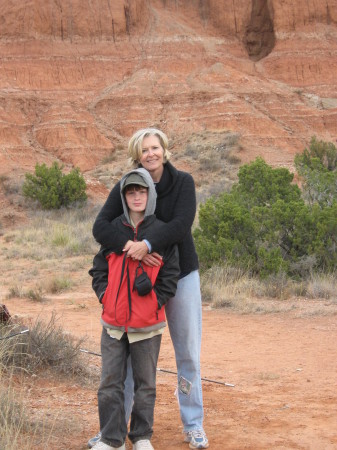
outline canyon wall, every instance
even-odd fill
[[[294,154],[306,147],[312,135],[335,143],[337,135],[337,4],[335,0],[163,0],[29,0],[0,0],[0,174],[19,179],[38,162],[50,163],[56,159],[67,168],[78,166],[93,185],[97,185],[95,171],[107,157],[124,166],[126,144],[130,135],[140,127],[155,125],[167,132],[173,143],[173,151],[181,156],[190,138],[208,139],[211,147],[225,133],[232,133],[240,137],[240,161],[246,162],[261,154],[269,164],[292,167]]]

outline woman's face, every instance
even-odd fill
[[[159,181],[163,171],[164,157],[164,150],[160,143],[158,136],[151,135],[143,139],[142,150],[142,154],[140,158],[140,163],[151,175],[154,181]]]

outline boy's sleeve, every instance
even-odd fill
[[[163,265],[159,272],[154,286],[154,290],[157,296],[158,305],[159,309],[164,305],[165,305],[170,298],[174,297],[176,291],[180,273],[178,248],[177,245],[173,245],[164,253],[163,260]]]
[[[92,287],[96,294],[100,302],[101,302],[108,284],[108,263],[105,257],[105,250],[103,247],[94,258],[93,263],[93,267],[89,271],[89,275],[92,276]]]

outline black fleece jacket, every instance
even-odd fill
[[[178,244],[179,258],[181,275],[185,275],[199,268],[198,260],[192,236],[191,229],[195,217],[196,209],[196,201],[194,180],[191,175],[183,171],[179,171],[168,161],[164,166],[164,170],[160,182],[156,184],[157,198],[157,204],[155,212],[156,217],[163,222],[160,227],[147,230],[143,238],[147,239],[152,246],[152,250],[157,252],[161,249],[174,244]],[[117,183],[111,191],[106,201],[98,215],[93,227],[93,234],[96,240],[106,248],[109,248],[116,252],[120,252],[127,241],[122,236],[115,233],[111,221],[123,213],[123,209],[121,200],[119,183]]]
[[[177,245],[162,247],[158,251],[163,257],[163,264],[159,271],[154,287],[157,298],[159,309],[171,298],[175,295],[179,274],[179,261]],[[108,264],[106,260],[106,256],[111,253],[111,249],[102,248],[94,258],[93,263],[93,267],[89,270],[89,274],[93,277],[92,286],[99,300],[101,301],[108,284]],[[126,241],[134,239],[134,230],[128,223],[124,214],[113,221],[111,224],[116,234],[123,235]],[[156,229],[161,226],[161,222],[153,215],[147,217],[137,226],[137,239],[142,240],[146,232],[149,228]],[[113,274],[118,284],[118,276],[121,274]],[[114,252],[120,254],[123,252]]]

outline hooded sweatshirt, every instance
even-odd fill
[[[124,194],[123,193],[124,188],[126,179],[132,174],[135,173],[141,176],[148,187],[148,197],[145,211],[144,218],[154,214],[156,206],[156,201],[157,195],[155,187],[152,179],[148,171],[142,168],[138,168],[129,172],[124,176],[122,178],[120,184],[120,191],[123,208],[123,212],[126,219],[129,224],[131,224],[129,213]]]
[[[139,261],[134,261],[127,257],[121,250],[113,252],[104,248],[95,256],[93,267],[89,272],[93,279],[93,287],[103,306],[101,321],[104,326],[126,332],[147,332],[157,330],[166,326],[164,306],[168,299],[175,295],[180,270],[177,246],[173,245],[159,251],[163,258],[161,266],[152,267],[142,264],[144,270],[150,278],[153,288],[150,293],[141,297],[134,288],[134,282]],[[122,233],[126,240],[142,240],[148,229],[155,228],[159,233],[163,223],[153,215],[156,205],[156,191],[151,177],[145,169],[140,168],[132,171],[122,178],[120,185],[120,192],[124,213],[110,223],[114,233]],[[127,206],[123,193],[126,177],[132,173],[136,173],[140,175],[148,186],[148,198],[143,220],[134,228],[131,223]],[[108,268],[105,261],[108,260]],[[139,268],[138,274],[142,272]]]

